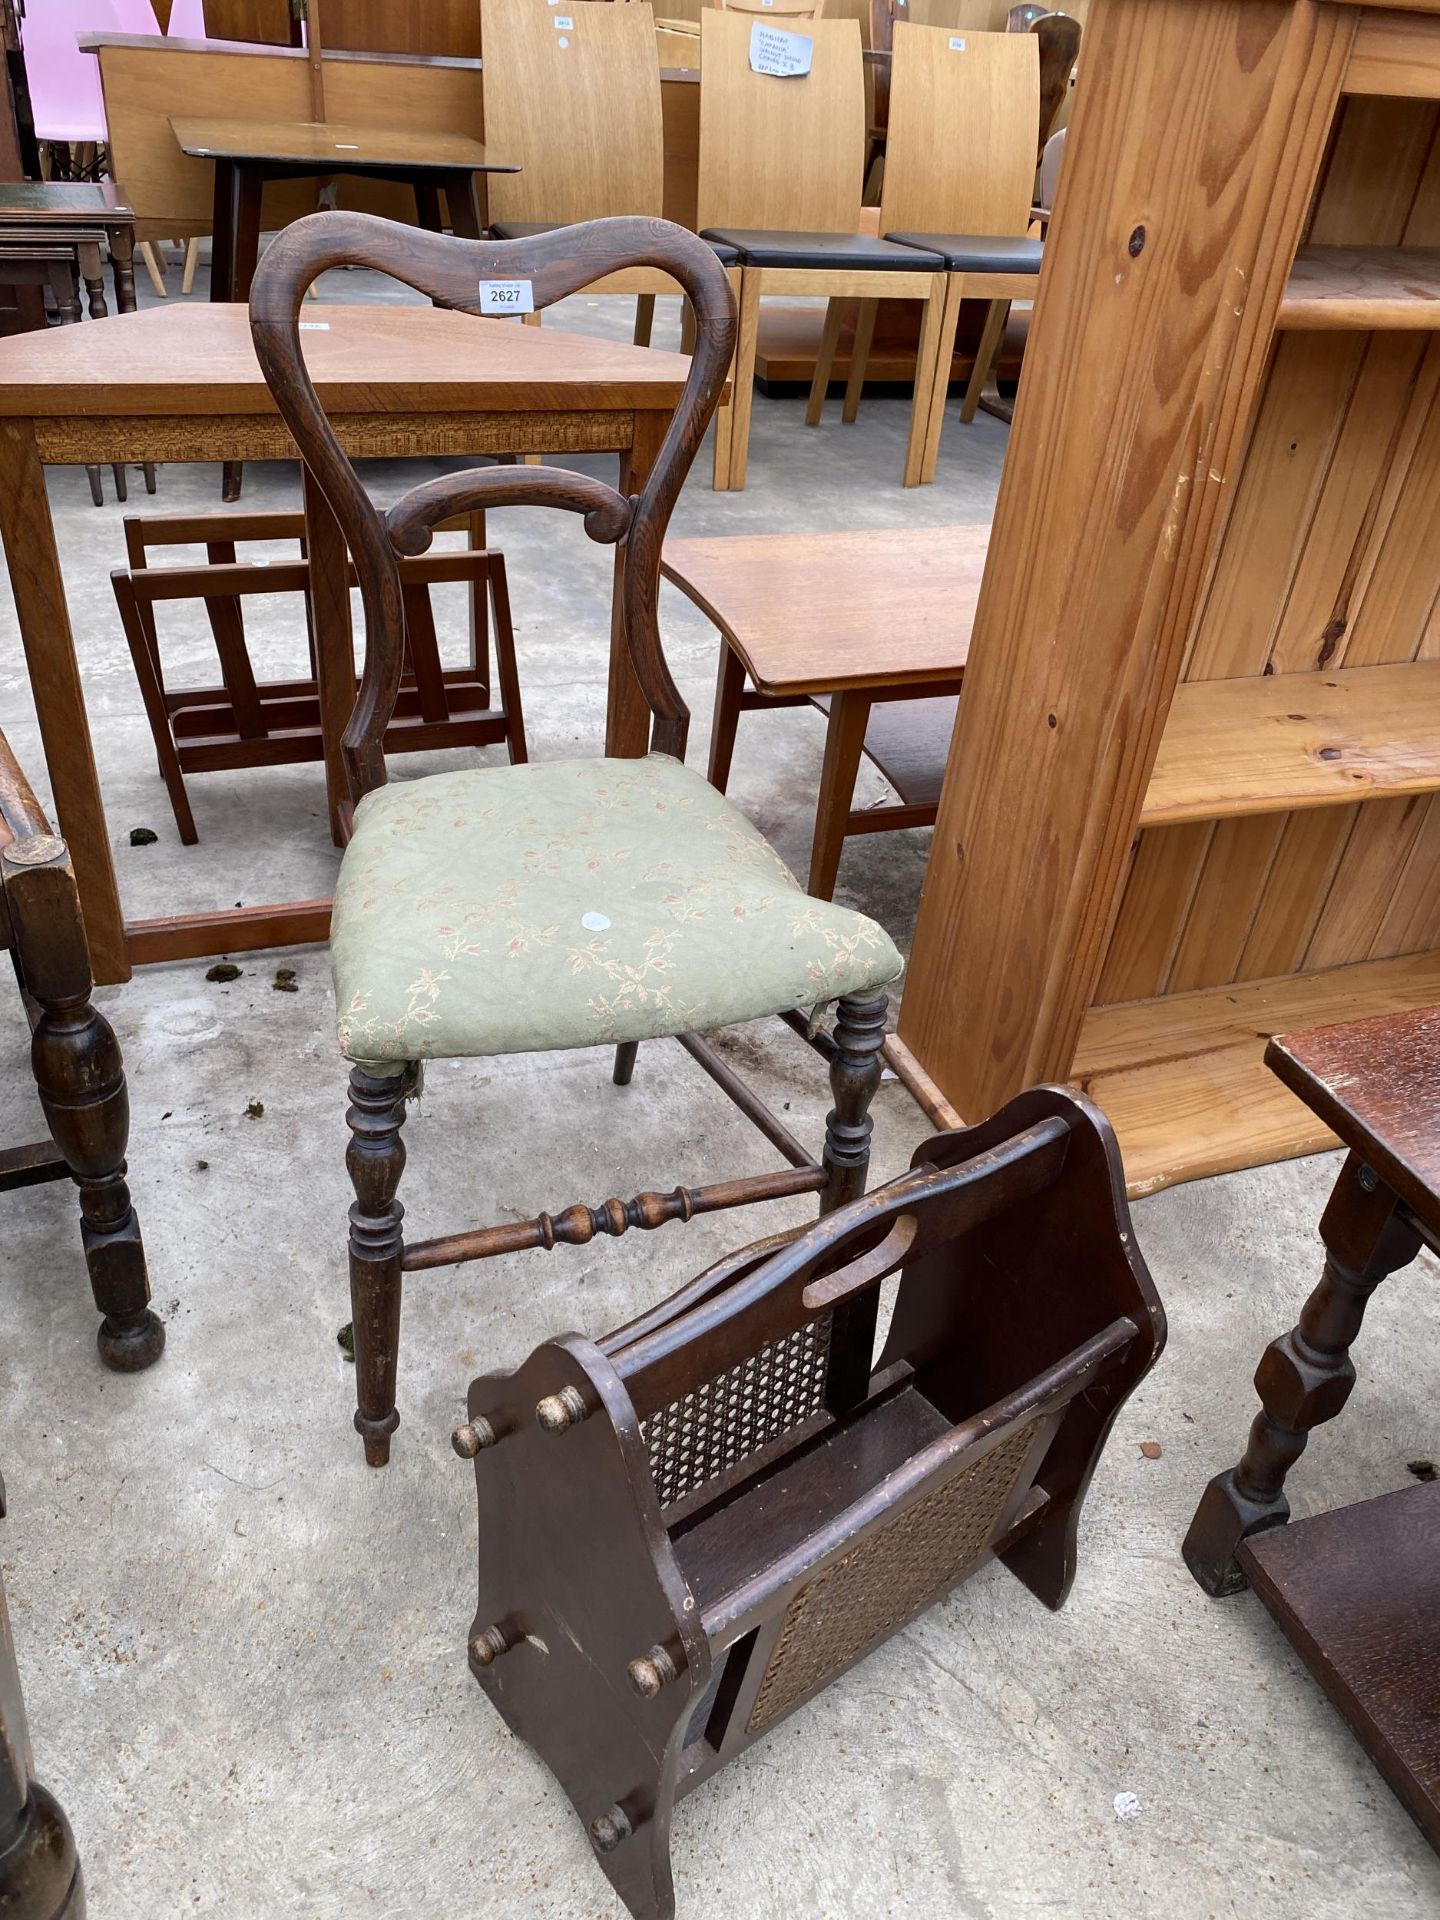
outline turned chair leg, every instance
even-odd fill
[[[32,1034],[32,1067],[41,1105],[53,1139],[79,1189],[82,1242],[95,1303],[103,1317],[96,1339],[103,1362],[115,1371],[134,1372],[150,1366],[163,1352],[166,1329],[152,1310],[144,1247],[125,1178],[129,1120],[128,1093],[120,1051],[110,1025],[89,1001],[92,983],[80,907],[65,842],[56,836],[38,835],[14,841],[3,853],[4,886],[19,973],[38,1012]]]
[[[1305,1302],[1297,1326],[1273,1342],[1261,1358],[1254,1382],[1262,1404],[1252,1426],[1245,1453],[1235,1467],[1216,1476],[1205,1489],[1182,1547],[1184,1558],[1197,1582],[1217,1598],[1242,1590],[1247,1581],[1234,1556],[1243,1540],[1286,1522],[1291,1511],[1284,1491],[1285,1479],[1306,1448],[1311,1430],[1340,1414],[1356,1381],[1349,1350],[1360,1331],[1368,1299],[1389,1274],[1410,1263],[1419,1251],[1419,1237],[1389,1191],[1355,1153],[1345,1163],[1320,1225],[1327,1255],[1321,1280]]]
[[[638,1052],[639,1041],[618,1043],[616,1048],[612,1079],[615,1086],[628,1086],[632,1078]]]
[[[351,1069],[346,1119],[352,1135],[345,1162],[357,1197],[349,1212],[349,1263],[357,1402],[354,1424],[363,1441],[367,1464],[378,1469],[389,1462],[390,1437],[400,1422],[395,1403],[402,1288],[403,1208],[395,1197],[407,1155],[401,1137],[406,1101],[414,1083],[412,1069],[393,1076],[373,1075],[357,1065]]]
[[[836,1050],[829,1069],[834,1106],[827,1116],[823,1160],[828,1179],[821,1196],[820,1209],[822,1216],[859,1198],[865,1190],[873,1125],[868,1108],[881,1079],[880,1049],[885,1038],[888,997],[882,993],[865,998],[841,998],[833,1036]]]

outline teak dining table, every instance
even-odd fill
[[[120,315],[102,329],[64,328],[0,341],[0,526],[47,764],[58,830],[70,844],[97,982],[122,982],[138,964],[321,940],[328,934],[329,901],[317,900],[127,922],[121,905],[44,476],[46,464],[296,458],[255,359],[245,306],[211,305]],[[623,493],[643,484],[682,390],[690,361],[677,354],[423,306],[355,306],[307,305],[303,345],[322,401],[350,455],[383,458],[619,452]],[[339,845],[345,786],[338,743],[356,694],[347,557],[334,518],[307,473],[303,479],[331,832]],[[612,614],[606,744],[610,754],[644,754],[648,715],[626,653],[618,612]]]

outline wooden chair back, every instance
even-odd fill
[[[588,5],[558,10],[543,0],[486,0],[484,85],[486,140],[492,151],[521,162],[521,172],[490,178],[489,209],[493,220],[566,224],[609,216],[661,215],[664,195],[664,140],[654,18],[649,4]],[[574,23],[561,32],[560,20]]]
[[[318,213],[286,229],[267,249],[253,282],[249,312],[257,356],[277,406],[338,523],[353,558],[364,610],[366,645],[360,692],[341,744],[353,800],[385,782],[384,733],[395,707],[405,657],[400,557],[425,552],[437,524],[451,516],[506,505],[547,505],[582,514],[590,538],[618,545],[623,557],[619,596],[631,662],[653,718],[652,748],[683,759],[689,715],[665,659],[657,621],[661,547],[671,511],[723,389],[735,343],[735,308],[726,274],[709,246],[677,226],[641,218],[598,221],[512,242],[472,241],[412,229],[363,214]],[[528,279],[537,310],[628,268],[652,268],[677,280],[694,310],[695,341],[685,388],[643,489],[631,500],[598,479],[559,467],[494,467],[441,476],[410,489],[383,514],[375,507],[335,435],[304,364],[299,316],[306,290],[322,271],[353,263],[388,274],[448,308],[479,315],[479,281]]]
[[[323,0],[323,33],[325,50],[345,49],[439,57],[479,58],[481,51],[481,0],[406,0],[398,6],[394,0]],[[487,26],[491,7],[486,5]]]
[[[1021,236],[1027,231],[1035,174],[1034,132],[1039,113],[1039,63],[1036,42],[1030,34],[962,33],[905,23],[896,27],[893,45],[889,127],[879,230]]]
[[[733,12],[763,19],[818,19],[825,14],[826,0],[715,0],[719,10]]]
[[[1056,123],[1069,88],[1070,78],[1079,56],[1082,34],[1080,22],[1063,13],[1048,13],[1035,20],[1029,29],[1039,48],[1040,104],[1037,149],[1037,162]]]
[[[209,39],[297,47],[301,45],[300,20],[288,0],[203,0],[205,34]]]
[[[475,1380],[457,1447],[474,1459],[482,1544],[471,1668],[509,1725],[548,1761],[586,1823],[603,1869],[634,1916],[674,1913],[668,1833],[673,1803],[994,1556],[1050,1608],[1067,1597],[1084,1494],[1116,1415],[1163,1348],[1166,1318],[1131,1231],[1118,1148],[1104,1118],[1072,1093],[1043,1087],[1022,1095],[985,1125],[927,1141],[910,1173],[791,1237],[762,1242],[722,1261],[645,1315],[594,1344],[572,1333],[543,1343],[516,1371]],[[885,1350],[873,1360],[881,1284],[900,1276]]]
[[[813,46],[810,74],[780,78],[751,71],[749,57],[752,17],[708,8],[702,14],[698,226],[851,233],[859,220],[866,147],[866,122],[860,31],[855,19],[815,20],[805,24]]]
[[[893,0],[893,21],[897,26],[903,23],[941,27],[951,31],[1002,32],[1006,30],[1009,10],[1005,0]]]

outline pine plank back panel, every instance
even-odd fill
[[[1023,235],[1027,230],[1035,176],[1033,129],[1039,114],[1039,51],[1033,35],[974,32],[958,35],[943,28],[897,23],[893,42],[890,113],[879,231],[948,232],[982,235]]]
[[[1440,341],[1432,332],[1284,332],[1277,337],[1209,589],[1196,622],[1182,679],[1215,680],[1390,664],[1440,656]],[[1440,799],[1424,794],[1351,806],[1146,830],[1139,839],[1096,997],[1100,1005],[1426,950],[1440,944]],[[1305,237],[1314,245],[1434,246],[1440,233],[1440,110],[1432,100],[1354,97],[1344,99]]]
[[[587,5],[560,13],[545,0],[485,0],[485,100],[487,139],[521,164],[522,172],[489,182],[489,206],[494,220],[565,224],[614,215],[661,215],[664,196],[664,139],[654,16],[649,4]],[[561,17],[574,21],[571,30],[557,30]]]
[[[1094,8],[1029,351],[1053,375],[1021,385],[956,736],[933,844],[900,1021],[900,1038],[964,1116],[989,1111],[1027,1080],[1068,1074],[1105,959],[1140,808],[1248,432],[1286,282],[1323,162],[1357,16],[1350,8],[1151,0]]]
[[[698,226],[854,233],[860,214],[866,131],[860,30],[854,19],[806,21],[804,32],[813,42],[812,71],[806,76],[781,78],[752,72],[748,60],[752,18],[708,8],[702,14]]]

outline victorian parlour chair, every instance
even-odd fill
[[[332,948],[341,1050],[350,1062],[350,1262],[359,1430],[370,1465],[385,1465],[397,1419],[395,1396],[402,1274],[564,1241],[573,1244],[766,1198],[815,1193],[825,1214],[863,1192],[888,986],[902,965],[884,930],[861,915],[806,897],[751,823],[683,762],[689,716],[666,663],[657,626],[661,547],[671,510],[721,394],[735,341],[734,305],[724,269],[706,243],[668,222],[635,218],[602,220],[502,243],[447,238],[360,214],[320,212],[291,225],[268,249],[252,286],[251,323],[265,379],[354,556],[367,639],[359,696],[342,741],[354,822],[335,891]],[[479,283],[527,281],[537,310],[613,272],[650,267],[673,275],[693,305],[697,335],[683,391],[648,479],[630,500],[596,478],[552,467],[499,466],[443,476],[413,488],[382,514],[343,453],[303,363],[298,317],[305,288],[326,268],[352,262],[385,272],[444,305],[479,315]],[[383,743],[404,660],[400,556],[425,550],[434,524],[457,512],[530,503],[581,513],[589,536],[619,546],[618,591],[631,662],[653,720],[646,758],[574,760],[449,772],[387,787]],[[396,1193],[405,1157],[400,1126],[426,1060],[613,1044],[615,1084],[628,1084],[641,1040],[675,1037],[791,1164],[781,1172],[637,1197],[406,1245]],[[817,1008],[839,1001],[833,1037],[816,1033],[835,1096],[818,1162],[696,1033],[774,1013],[808,1036]],[[477,319],[477,352],[506,339],[503,321]]]

